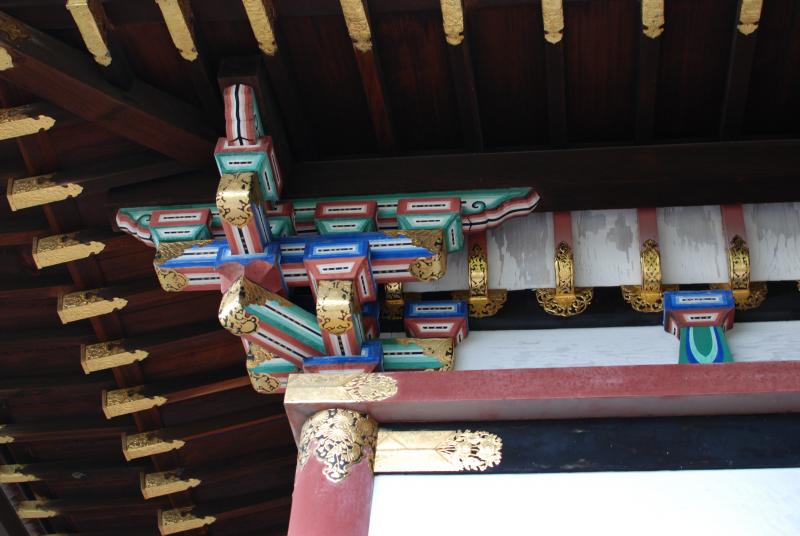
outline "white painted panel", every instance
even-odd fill
[[[728,281],[727,256],[719,206],[702,206],[698,207],[677,207],[658,209],[659,243],[661,253],[662,279],[663,284],[688,284],[723,283]]]
[[[637,210],[625,210],[584,211],[572,213],[573,243],[573,251],[575,266],[575,285],[580,287],[591,286],[616,286],[626,284],[641,284],[640,242],[638,234]],[[552,279],[548,286],[553,287]]]
[[[456,349],[455,370],[477,370],[531,368],[640,365],[673,364],[678,362],[679,348],[678,339],[658,326],[497,331],[473,331]],[[737,323],[726,335],[734,362],[800,360],[800,321],[782,321],[778,322]]]
[[[554,249],[553,224],[552,213],[532,213],[530,216],[509,221],[500,227],[489,232],[487,241],[489,268],[489,288],[503,288],[511,290],[529,289],[553,286],[555,277],[552,253]]]
[[[751,258],[751,279],[757,281],[800,280],[800,203],[775,203],[777,204],[744,205],[744,215]]]
[[[486,536],[581,535],[604,536],[662,536],[689,535],[762,536],[797,536],[800,532],[800,468],[773,469],[529,474],[461,475],[380,475],[375,478],[369,536]]]

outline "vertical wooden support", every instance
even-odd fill
[[[377,54],[371,33],[371,26],[368,10],[364,0],[340,0],[342,11],[349,34],[353,43],[355,57],[367,101],[375,135],[379,149],[385,153],[393,153],[396,149],[396,143],[393,123]]]
[[[661,54],[661,38],[664,28],[664,2],[669,0],[641,0],[641,12],[642,30],[639,36],[638,59],[636,88],[637,94],[635,124],[635,138],[638,143],[648,142],[652,140],[654,134],[655,112],[659,70]]]
[[[483,139],[480,115],[473,69],[466,28],[464,9],[461,0],[440,0],[445,38],[448,44],[447,49],[454,82],[464,142],[468,151],[479,152],[483,150]]]
[[[303,425],[298,446],[299,451],[288,536],[368,536],[369,522],[374,477],[372,463],[377,435],[377,423],[370,417],[352,410],[338,409],[327,409],[314,414]],[[344,457],[341,452],[349,454]]]
[[[255,37],[263,54],[262,59],[266,68],[270,83],[280,105],[280,111],[283,115],[291,145],[300,160],[311,160],[317,157],[317,151],[299,95],[296,82],[288,66],[280,30],[276,22],[272,0],[241,0]],[[262,109],[260,113],[268,115],[278,113],[276,109],[266,110]]]
[[[658,239],[657,214],[655,208],[639,208],[637,213],[640,247],[640,258],[642,274],[642,285],[625,285],[621,287],[623,297],[637,312],[655,313],[663,310],[664,290],[677,290],[678,286],[662,286],[661,260]]]
[[[583,313],[591,303],[593,296],[593,288],[575,288],[574,283],[574,276],[573,239],[571,214],[567,212],[554,212],[553,217],[555,250],[554,255],[555,277],[555,288],[536,289],[537,302],[549,314],[562,317],[570,317]]]
[[[564,17],[562,0],[542,0],[541,4],[545,42],[545,61],[548,107],[548,119],[550,140],[553,145],[565,145],[567,140],[567,126],[565,80],[565,65],[563,35],[564,29]]]
[[[762,0],[739,0],[736,23],[732,33],[732,42],[720,123],[720,138],[725,139],[736,138],[740,135],[746,106],[749,83],[758,34],[757,29],[761,14]]]

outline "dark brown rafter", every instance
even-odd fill
[[[210,165],[213,148],[214,133],[199,120],[197,110],[137,80],[129,91],[123,91],[104,80],[90,59],[82,53],[39,31],[7,15],[1,14],[5,31],[0,31],[0,44],[10,55],[13,67],[0,72],[0,76],[12,83],[88,121],[94,122],[117,134],[183,162],[199,166]]]
[[[650,38],[642,32],[639,36],[638,63],[636,78],[636,89],[637,93],[635,119],[635,139],[637,143],[647,143],[652,141],[654,134],[657,90],[658,86],[658,76],[660,65],[662,37]]]
[[[737,15],[733,22],[733,35],[721,114],[720,135],[721,139],[734,139],[740,136],[745,113],[749,84],[758,36],[758,30],[746,35],[739,31],[738,8]],[[740,6],[743,0],[739,0]]]

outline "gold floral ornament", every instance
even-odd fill
[[[245,227],[253,217],[252,204],[258,202],[260,198],[258,191],[258,182],[255,173],[247,172],[234,174],[228,173],[222,174],[220,180],[216,196],[216,204],[220,212],[220,217],[230,224],[235,227]]]
[[[746,310],[759,307],[766,298],[768,289],[766,282],[751,282],[750,254],[749,249],[744,239],[737,234],[731,241],[728,251],[728,264],[730,283],[722,284],[713,284],[710,288],[717,289],[732,290],[737,310]]]
[[[374,469],[375,473],[424,472],[448,472],[481,471],[500,465],[502,459],[502,439],[497,435],[484,431],[456,430],[394,430],[381,428],[378,433]]]
[[[322,463],[324,475],[332,482],[337,483],[343,481],[351,472],[354,466],[365,460],[372,469],[377,431],[377,423],[368,416],[352,410],[342,409],[326,409],[315,414],[303,424],[298,450],[298,468],[302,471],[312,454]]]
[[[560,242],[556,250],[555,260],[556,288],[536,289],[537,302],[549,314],[562,317],[571,317],[583,313],[589,306],[593,297],[593,288],[574,288],[574,261],[571,247],[564,242]]]
[[[323,280],[318,282],[316,304],[316,314],[320,328],[331,334],[340,335],[353,328],[353,314],[358,313],[358,303],[355,298],[353,285],[352,281],[334,280]]]
[[[346,402],[375,402],[388,399],[396,395],[398,391],[397,381],[392,377],[378,373],[362,373],[358,374],[294,374],[289,377],[285,399],[286,403],[324,402],[329,403]]]
[[[661,285],[662,277],[660,258],[660,253],[657,243],[651,239],[644,241],[640,256],[642,276],[642,285],[623,285],[621,289],[623,297],[632,307],[636,312],[651,313],[663,311],[663,291],[668,290],[678,290],[676,285],[665,286]]]
[[[239,277],[223,295],[219,309],[218,317],[222,326],[233,334],[239,336],[255,332],[258,327],[258,318],[246,310],[247,306],[253,304],[264,304],[270,297],[271,293],[244,277]]]
[[[467,302],[470,316],[476,318],[481,318],[493,316],[502,308],[507,299],[507,291],[503,289],[488,289],[488,260],[486,252],[480,243],[476,242],[471,247],[468,262],[469,291],[458,291],[453,293],[453,299]]]
[[[258,366],[265,362],[276,358],[276,355],[269,352],[257,345],[250,343],[249,350],[246,360],[246,367],[251,384],[255,391],[262,394],[271,394],[278,390],[281,386],[280,380],[271,374],[254,371]]]

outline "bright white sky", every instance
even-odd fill
[[[800,536],[800,469],[627,472],[495,475],[381,475],[376,477],[369,536],[566,536]]]

